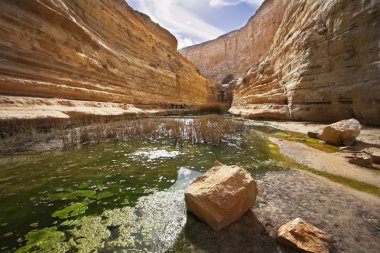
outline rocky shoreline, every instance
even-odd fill
[[[254,176],[258,187],[257,204],[239,220],[219,232],[214,232],[210,227],[193,216],[189,215],[183,232],[171,252],[218,252],[222,253],[233,252],[290,252],[299,252],[289,247],[281,244],[277,241],[277,232],[280,226],[298,217],[306,220],[334,236],[333,250],[330,252],[350,252],[355,253],[360,252],[373,253],[377,252],[380,241],[380,217],[377,211],[380,207],[380,198],[356,191],[305,171],[290,170],[279,172],[268,172],[262,175]]]

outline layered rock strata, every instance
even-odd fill
[[[29,97],[47,99],[47,105],[50,98],[116,103],[110,107],[124,107],[118,104],[153,105],[160,106],[164,104],[185,105],[201,104],[214,100],[216,85],[197,73],[196,68],[176,50],[177,42],[174,36],[153,22],[146,16],[133,10],[122,0],[101,0],[97,1],[85,0],[41,0],[0,1],[0,95],[3,95],[1,100],[8,100],[6,96]],[[19,103],[21,110],[29,110]]]
[[[213,41],[181,51],[206,75],[221,80],[231,74],[242,74],[242,76],[234,76],[236,80],[232,81],[233,101],[231,113],[250,118],[266,118],[292,120],[332,122],[353,117],[364,123],[380,125],[380,2],[376,0],[359,1],[343,0],[328,1],[324,0],[307,1],[289,0],[278,1],[266,0],[246,27]],[[229,47],[228,37],[238,42],[234,47]],[[247,44],[244,48],[239,47],[240,43]],[[247,73],[241,73],[248,69]]]
[[[268,51],[274,36],[282,20],[283,13],[285,9],[286,0],[266,0],[253,17],[252,16],[243,28],[226,34],[214,40],[180,50],[180,52],[193,62],[202,74],[211,79],[228,83],[230,78],[236,77],[243,74]]]
[[[351,1],[347,0],[325,1],[321,0],[313,1],[301,1],[289,0],[280,26],[274,38],[271,48],[263,58],[248,71],[234,95],[232,113],[252,117],[316,121],[335,121],[352,117],[369,124],[380,124],[380,28],[380,1]]]

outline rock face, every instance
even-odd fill
[[[194,214],[200,219],[205,222],[216,231],[220,230],[237,220],[254,205],[256,201],[257,187],[255,181],[248,172],[237,166],[229,166],[217,164],[203,175],[199,177],[189,185],[185,192],[185,199],[187,210]]]
[[[331,145],[344,146],[352,146],[356,141],[356,137],[358,137],[360,133],[361,129],[361,125],[357,120],[353,119],[343,120],[330,125],[326,126],[318,137],[320,139]]]
[[[183,104],[200,104],[215,100],[214,96],[216,85],[197,73],[196,68],[176,50],[177,42],[174,36],[153,22],[146,16],[131,9],[124,0],[106,1],[76,0],[52,0],[36,1],[14,0],[16,1],[0,1],[0,95],[7,95],[25,97],[54,98],[101,102],[126,103],[144,106],[159,105],[164,103]]]
[[[240,110],[249,117],[263,117],[267,118],[318,121],[335,121],[347,118],[354,117],[366,123],[373,124],[380,124],[380,61],[379,47],[380,35],[380,1],[352,1],[348,0],[328,1],[321,0],[311,1],[303,1],[289,0],[280,25],[275,35],[271,48],[258,64],[254,63],[252,67],[244,77],[243,85],[239,86],[235,93],[232,112],[239,114]]]
[[[333,239],[331,235],[310,224],[306,223],[303,219],[298,218],[280,227],[278,233],[278,237],[279,241],[290,246],[297,248],[305,252],[316,253],[328,253],[332,247],[333,243]]]
[[[236,83],[231,113],[250,118],[266,118],[292,120],[332,122],[353,117],[364,123],[380,125],[380,28],[380,4],[379,0],[358,1],[344,0],[328,1],[324,0],[306,1],[291,0],[279,1],[267,0],[251,20],[261,20],[266,23],[274,22],[270,25],[259,26],[260,21],[251,23],[253,27],[260,27],[260,33],[252,33],[253,38],[250,42],[249,53],[241,49],[236,50],[238,54],[228,46],[228,36],[181,51],[192,60],[202,72],[219,80],[231,73],[230,69],[234,70],[244,66],[244,71],[241,82]],[[246,27],[234,33],[237,41],[245,41],[244,37],[251,38]],[[214,56],[219,65],[209,64],[207,52]],[[226,54],[216,52],[225,50]],[[233,73],[242,74],[241,70]],[[229,57],[230,52],[234,57]]]
[[[286,2],[285,0],[269,0],[264,2],[262,6],[243,28],[224,35],[214,40],[180,50],[181,53],[194,63],[202,74],[211,79],[228,83],[228,77],[236,77],[243,74],[268,51],[276,31],[281,22]]]

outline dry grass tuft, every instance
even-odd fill
[[[78,132],[78,137],[74,136],[75,130],[70,133],[71,138],[65,137],[64,139],[69,141],[69,143],[65,142],[68,146],[74,146],[80,143],[98,143],[105,140],[123,141],[124,140],[144,140],[157,141],[170,140],[174,145],[183,146],[185,142],[198,143],[205,143],[217,146],[221,145],[225,139],[233,135],[242,133],[246,128],[243,122],[235,120],[231,118],[226,118],[216,115],[210,115],[208,116],[202,116],[186,120],[174,118],[152,118],[113,122],[93,125],[76,129]]]
[[[21,129],[21,127],[11,135],[2,136],[0,139],[0,153],[4,153],[33,150],[33,145],[37,143],[46,143],[52,140],[56,140],[55,145],[59,142],[65,147],[75,147],[78,145],[88,143],[98,143],[106,141],[143,140],[166,142],[171,142],[177,146],[182,146],[187,143],[204,143],[219,146],[229,137],[242,133],[246,128],[243,122],[217,115],[208,115],[191,118],[145,118],[114,121],[109,121],[109,119],[98,120],[98,122],[88,125],[75,126],[69,125],[60,125],[56,128],[51,128],[44,130],[30,126]]]

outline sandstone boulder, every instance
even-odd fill
[[[188,187],[185,192],[185,199],[187,210],[195,215],[201,220],[205,222],[216,231],[223,229],[231,223],[237,220],[253,206],[256,202],[257,186],[255,181],[247,171],[237,166],[228,166],[218,163],[203,175],[194,180]]]
[[[360,122],[354,119],[350,119],[348,120],[343,120],[327,126],[323,130],[323,132],[319,135],[319,139],[320,139],[331,145],[343,146],[352,146],[356,141],[356,137],[360,134],[361,128]]]
[[[278,240],[285,244],[307,252],[314,253],[328,253],[332,247],[333,243],[333,239],[331,235],[312,225],[299,218],[298,218],[280,227],[278,233]]]

